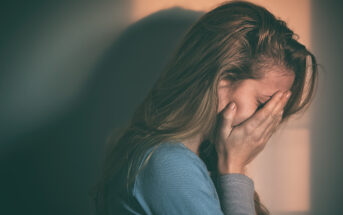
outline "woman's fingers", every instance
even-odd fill
[[[272,120],[262,132],[261,134],[263,141],[263,142],[267,142],[267,141],[276,130],[280,123],[282,119],[282,114],[280,113],[276,116],[275,116],[274,120]]]
[[[281,102],[278,103],[273,112],[273,113],[277,115],[278,114],[282,111],[283,111],[284,108],[287,103],[289,98],[290,98],[291,92],[292,91],[288,91],[286,92],[285,92],[281,99]]]
[[[232,126],[237,107],[234,103],[229,103],[222,112],[221,116],[218,122],[219,127],[218,131],[216,128],[215,141],[215,147],[218,154],[220,161],[220,158],[224,158],[224,161],[227,156],[227,149],[226,151],[228,138],[230,135],[232,130]]]
[[[265,134],[273,131],[279,122],[281,122],[283,109],[287,102],[289,97],[288,95],[289,91],[284,93],[279,91],[273,95],[272,99],[267,103],[266,103],[264,107],[257,112],[251,118],[241,125],[245,129],[246,133],[250,133],[257,144],[264,142],[265,138],[264,139]]]
[[[283,110],[292,92],[288,91],[284,93],[280,100],[271,112],[263,123],[261,123],[261,129],[266,129],[271,123],[272,125],[274,121],[281,121],[283,113]]]
[[[262,139],[267,140],[269,139],[272,134],[273,133],[274,133],[280,123],[282,119],[283,113],[283,109],[287,103],[288,100],[291,94],[289,90],[288,92],[284,93],[280,101],[272,112],[269,116],[260,126],[257,130],[256,132],[260,134]],[[264,137],[267,136],[267,138]]]
[[[274,110],[277,106],[281,99],[283,94],[281,91],[277,91],[279,92],[275,93],[269,102],[265,104],[263,108],[258,111],[249,119],[241,125],[237,127],[245,127],[246,130],[247,128],[247,132],[250,133],[254,131],[267,121]]]
[[[230,135],[232,128],[232,126],[234,118],[236,111],[236,105],[232,102],[223,110],[222,115],[220,130],[222,136],[225,138]]]

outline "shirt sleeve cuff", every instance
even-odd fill
[[[254,197],[254,183],[252,179],[245,175],[236,173],[229,174],[219,175],[218,179],[219,195],[221,206],[225,214],[242,214],[253,215],[255,214]]]

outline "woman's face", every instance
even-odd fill
[[[295,76],[293,72],[289,72],[285,75],[277,69],[273,68],[273,71],[267,72],[263,78],[259,80],[247,79],[239,82],[233,85],[227,80],[220,80],[218,87],[218,93],[219,103],[217,113],[219,113],[225,108],[228,103],[233,102],[237,105],[236,114],[233,124],[233,126],[236,126],[243,122],[252,116],[256,111],[259,106],[267,102],[271,97],[274,94],[278,91],[286,91],[291,89]]]

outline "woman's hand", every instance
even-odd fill
[[[284,93],[280,91],[273,95],[270,101],[265,104],[263,108],[258,111],[249,119],[238,126],[232,127],[232,123],[236,112],[236,107],[232,108],[233,104],[232,102],[223,110],[221,122],[219,122],[219,128],[217,131],[215,145],[218,156],[218,169],[220,174],[237,173],[244,174],[246,165],[250,162],[260,153],[271,136],[276,130],[282,118],[283,110],[290,96],[290,91]]]

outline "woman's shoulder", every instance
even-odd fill
[[[201,159],[201,158],[188,148],[181,142],[166,142],[151,148],[146,152],[145,157],[141,162],[137,176],[135,180],[135,184],[137,185],[137,183],[143,186],[148,184],[149,186],[153,181],[157,184],[182,183],[186,180],[194,180],[194,176],[203,183],[208,183],[211,179],[207,168],[205,163]],[[173,178],[173,182],[169,181]]]
[[[147,168],[151,168],[157,170],[161,168],[170,168],[172,169],[179,168],[183,169],[188,168],[194,168],[194,165],[202,169],[206,170],[206,166],[202,160],[196,154],[186,147],[183,143],[179,142],[165,142],[149,149],[146,153],[144,158],[141,164],[142,166],[146,161]]]
[[[152,152],[144,167],[137,175],[132,195],[135,200],[146,214],[165,214],[167,210],[169,214],[221,214],[219,199],[214,185],[212,182],[205,165],[197,155],[181,143],[164,143],[150,149],[147,153]]]
[[[148,204],[146,202],[155,202],[158,195],[159,197],[162,192],[168,200],[164,202],[173,201],[179,198],[187,199],[190,193],[195,193],[200,194],[197,192],[210,193],[215,199],[217,195],[206,166],[204,162],[193,152],[181,143],[171,143],[163,143],[154,148],[147,151],[147,155],[145,161],[136,178],[133,194],[142,205]]]

